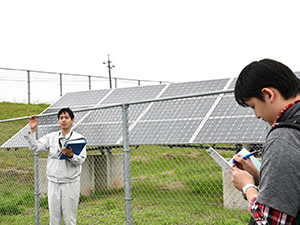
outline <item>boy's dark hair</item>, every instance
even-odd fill
[[[296,97],[299,92],[300,94],[300,81],[292,71],[289,67],[281,63],[271,59],[264,59],[259,61],[255,61],[246,66],[241,72],[236,82],[234,93],[235,93],[235,98],[238,104],[242,106],[247,107],[248,105],[244,102],[251,97],[255,97],[264,102],[263,96],[261,90],[266,87],[272,87],[277,89],[282,95],[286,100],[292,97]]]
[[[57,115],[58,116],[58,120],[59,118],[62,113],[66,113],[66,111],[69,115],[72,121],[74,117],[75,117],[73,111],[71,109],[67,108],[61,108]]]

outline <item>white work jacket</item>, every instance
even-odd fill
[[[29,149],[34,152],[38,152],[49,151],[49,154],[47,162],[47,176],[50,181],[57,183],[65,183],[78,181],[80,179],[81,169],[83,163],[86,157],[86,146],[79,155],[75,155],[71,158],[66,159],[62,160],[59,159],[58,155],[61,151],[62,147],[67,140],[75,139],[83,137],[83,136],[77,133],[72,130],[64,137],[60,131],[50,133],[37,140],[36,141],[35,133],[23,135],[29,144]]]

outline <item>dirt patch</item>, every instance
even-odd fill
[[[167,171],[160,174],[165,175],[169,175],[170,176],[175,175],[175,172],[173,171]]]
[[[145,176],[141,176],[141,177],[132,178],[131,181],[134,182],[142,180],[145,180],[147,178]]]
[[[163,190],[182,190],[185,186],[186,185],[182,182],[176,181],[178,182],[172,181],[169,181],[159,184],[159,188]]]
[[[165,153],[161,155],[163,156],[161,157],[168,159],[168,160],[174,158],[175,156],[175,154],[171,153]]]
[[[23,174],[21,175],[27,174],[30,172],[26,170],[10,169],[0,169],[1,173],[8,175],[14,175]]]
[[[133,156],[132,158],[131,156],[131,161],[134,162],[149,162],[150,160],[151,159],[147,156]]]
[[[199,152],[193,152],[188,155],[190,158],[198,158],[202,156],[203,154]]]

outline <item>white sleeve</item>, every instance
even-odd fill
[[[24,138],[28,141],[29,147],[29,149],[34,152],[47,151],[49,151],[49,137],[50,136],[46,135],[38,140],[36,140],[36,138],[35,133],[30,134],[30,133],[26,134],[25,133]]]

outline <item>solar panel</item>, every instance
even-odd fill
[[[256,119],[251,109],[239,106],[235,101],[233,93],[227,93],[197,97],[130,105],[128,109],[130,145],[153,144],[206,144],[229,143],[263,143],[267,132],[267,125],[262,121]],[[69,107],[73,110],[115,104],[141,101],[185,95],[232,89],[235,84],[236,78],[225,79],[146,86],[101,90],[85,91],[68,93],[43,112],[43,114],[53,112],[57,113],[60,108],[65,107]],[[122,144],[123,130],[122,111],[122,107],[115,107],[79,112],[75,112],[75,117],[74,130],[84,135],[88,141],[88,146],[113,146]],[[40,117],[38,129],[38,138],[52,131],[59,130],[57,115],[49,117]],[[28,125],[0,147],[7,148],[26,147],[28,146],[23,136],[29,129]]]
[[[174,144],[188,144],[190,139],[192,135],[192,131],[198,127],[202,120],[175,120],[171,121],[165,120],[167,121],[142,121],[131,131],[130,138],[130,143],[134,145],[151,144],[159,144],[163,145]]]
[[[112,93],[101,103],[103,104],[124,103],[135,101],[139,101],[143,100],[152,99],[156,98],[159,93],[167,86],[165,85],[154,85],[152,86],[144,86],[127,88],[123,88],[113,89]]]
[[[212,143],[210,144],[219,143],[263,143],[265,140],[267,129],[266,131],[266,126],[264,122],[255,118],[239,117],[241,118],[226,118],[221,119],[217,119],[213,118],[208,119],[202,129],[197,135],[193,141],[193,143]]]
[[[174,96],[191,94],[196,93],[201,93],[210,92],[218,90],[222,90],[225,88],[227,83],[230,82],[231,84],[231,79],[220,79],[216,80],[211,80],[196,82],[175,83],[170,84],[170,85],[165,91],[162,95],[161,97],[170,97]]]
[[[50,107],[47,112],[47,113],[51,113],[49,112],[54,109],[55,110],[65,107],[71,107],[74,109],[86,108],[93,107],[101,102],[102,99],[112,91],[113,90],[107,89],[103,89],[105,90],[97,90],[87,91],[75,92],[67,93]]]

